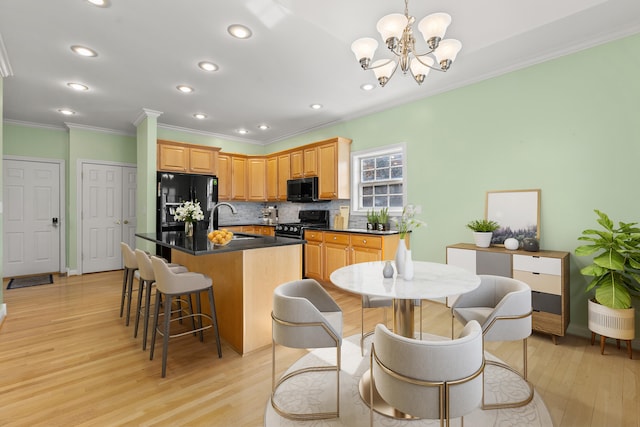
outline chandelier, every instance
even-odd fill
[[[462,47],[461,41],[453,39],[443,39],[445,32],[451,21],[451,16],[445,13],[434,13],[423,18],[418,24],[418,28],[427,44],[429,49],[423,53],[417,52],[412,27],[415,21],[414,17],[409,15],[408,8],[408,0],[405,0],[405,15],[397,13],[384,16],[377,22],[377,29],[388,49],[396,57],[391,59],[380,59],[371,63],[374,54],[379,42],[372,38],[360,38],[352,43],[351,48],[360,64],[363,70],[373,70],[377,79],[381,86],[385,86],[399,67],[405,75],[409,71],[417,83],[421,84],[431,69],[444,72],[448,70]],[[436,61],[439,66],[433,66]]]

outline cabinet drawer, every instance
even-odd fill
[[[541,312],[545,312],[560,315],[562,314],[562,299],[560,295],[550,294],[536,291],[532,291],[532,307],[534,311]]]
[[[324,233],[320,231],[306,230],[304,234],[304,236],[305,240],[312,241],[322,242],[323,234]]]
[[[532,319],[532,328],[537,331],[542,332],[553,334],[559,336],[564,336],[565,334],[562,321],[562,317],[559,315],[543,312],[533,312]]]
[[[513,269],[553,275],[561,275],[561,259],[557,258],[552,258],[533,256],[518,255],[514,254],[513,257]]]
[[[349,234],[343,233],[326,233],[325,231],[324,235],[324,239],[325,243],[332,243],[344,245],[348,246],[349,244],[350,238]]]
[[[513,278],[521,281],[529,285],[533,291],[537,291],[557,295],[561,295],[562,291],[561,280],[561,276],[556,275],[533,273],[535,272],[514,270],[513,273]]]
[[[357,247],[377,249],[382,249],[382,237],[363,235],[351,235],[351,245]]]

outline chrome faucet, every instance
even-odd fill
[[[236,207],[231,204],[227,202],[219,202],[214,205],[211,210],[210,219],[210,230],[214,230],[218,229],[218,224],[217,211],[220,206],[228,206],[233,214],[237,214],[237,210]]]

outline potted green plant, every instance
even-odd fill
[[[372,231],[377,229],[377,225],[379,220],[378,215],[378,213],[376,213],[375,209],[373,209],[367,211],[367,230],[368,230]]]
[[[603,229],[586,229],[578,239],[590,243],[579,246],[574,250],[577,256],[594,256],[592,263],[584,267],[580,270],[583,275],[593,277],[584,291],[595,290],[594,298],[589,300],[588,315],[588,325],[592,333],[592,341],[596,333],[604,337],[628,340],[635,338],[635,311],[632,307],[632,297],[640,295],[640,228],[636,227],[637,223],[629,223],[619,222],[617,227],[605,213],[595,209],[598,218],[597,222]]]
[[[499,224],[493,220],[481,219],[479,220],[474,220],[467,223],[466,227],[473,231],[474,240],[477,247],[489,247],[491,243],[493,232],[499,228]]]
[[[378,215],[378,219],[377,228],[378,231],[385,231],[390,229],[389,218],[388,207],[387,209],[386,207],[381,209]]]

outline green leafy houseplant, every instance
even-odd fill
[[[367,212],[367,222],[373,224],[377,224],[379,220],[378,213],[373,209],[368,211]]]
[[[598,222],[604,230],[588,229],[584,230],[578,240],[589,242],[576,248],[574,253],[579,256],[595,255],[593,259],[593,263],[581,269],[581,274],[594,277],[586,288],[586,292],[595,289],[595,299],[599,304],[616,309],[626,309],[631,307],[631,297],[640,295],[640,228],[636,227],[636,223],[627,223],[619,222],[617,228],[606,214],[598,210],[594,210],[598,216]]]
[[[387,224],[389,221],[389,217],[388,208],[382,208],[379,214],[378,222],[382,224]]]
[[[466,226],[470,229],[475,232],[493,232],[499,228],[499,224],[497,222],[490,220],[482,219],[480,220],[474,220],[469,222]]]

